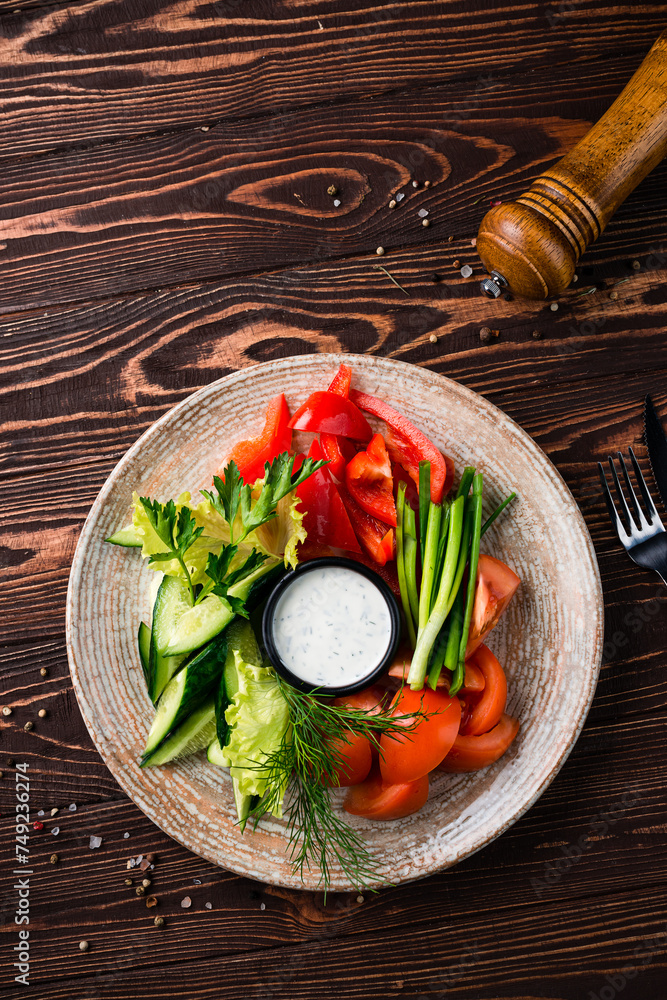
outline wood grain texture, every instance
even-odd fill
[[[495,79],[478,79],[469,108],[459,109],[459,85],[344,105],[300,111],[281,116],[99,147],[7,166],[0,181],[0,309],[30,308],[255,272],[363,255],[370,261],[378,245],[392,253],[412,247],[443,253],[450,236],[470,242],[490,200],[520,193],[543,167],[572,147],[604,109],[608,99],[589,96],[604,89],[610,100],[627,77],[631,59],[608,61],[602,81],[599,62],[567,75],[555,101],[552,95],[564,71],[544,68],[512,92]],[[630,201],[613,232],[600,241],[600,253],[610,260],[629,253],[648,254],[665,241],[658,213],[667,202],[664,165],[650,177]],[[332,183],[339,189],[339,207],[326,190]],[[387,204],[399,193],[406,195],[394,211]],[[522,112],[518,118],[508,115],[508,100]],[[429,211],[429,229],[417,214],[422,209]],[[411,188],[413,178],[432,187]]]
[[[415,0],[399,4],[382,0],[370,7],[358,0],[331,3],[222,0],[144,0],[138,8],[135,0],[92,0],[88,3],[22,11],[20,3],[0,18],[0,61],[4,68],[0,88],[4,154],[22,155],[121,136],[260,114],[356,94],[367,94],[449,80],[474,79],[485,74],[597,59],[630,43],[633,52],[645,53],[664,26],[665,4],[617,4],[602,8],[592,0],[583,0],[559,6],[485,2],[476,4]]]

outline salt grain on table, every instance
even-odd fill
[[[77,807],[76,803],[71,803],[67,809],[71,812],[75,812],[77,811]]]
[[[212,903],[210,902],[206,902],[205,905],[205,907],[207,910],[211,910],[212,908]]]
[[[201,885],[202,883],[200,879],[193,879],[193,883],[196,885]]]
[[[418,215],[421,218],[425,218],[429,215],[429,211],[423,208],[419,210]]]
[[[99,848],[103,844],[103,839],[98,836],[90,836],[89,842],[89,846],[90,850]]]
[[[59,834],[60,830],[60,828],[58,827],[53,827],[51,831],[52,835],[56,836]]]
[[[190,897],[187,896],[182,899],[180,906],[185,909],[190,907],[192,902]]]
[[[129,832],[124,832],[123,837],[125,839],[129,839],[130,835]]]
[[[401,192],[397,194],[395,199],[398,203],[399,202],[403,200],[405,196],[405,194]]]
[[[45,811],[42,809],[43,810],[39,810],[37,814],[39,817],[43,817],[45,815]]]

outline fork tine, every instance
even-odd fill
[[[629,452],[637,481],[649,515],[649,523],[652,525],[655,519],[660,519],[656,509],[635,455],[633,450],[630,446]]]
[[[630,540],[629,536],[617,513],[609,488],[602,463],[598,462],[598,466],[600,479],[604,497],[612,523],[615,527],[622,544],[626,545]]]
[[[617,495],[620,505],[625,517],[624,528],[626,525],[626,532],[631,535],[634,525],[625,497],[622,490],[621,486],[612,457],[608,456],[608,461],[612,475]]]
[[[639,503],[633,486],[630,479],[626,463],[623,454],[619,451],[617,454],[627,489],[635,516],[635,522],[639,528],[644,528],[648,527],[648,523]]]

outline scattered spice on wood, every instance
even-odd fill
[[[417,180],[413,180],[412,182],[412,186],[413,188],[417,188],[419,187],[419,183]]]
[[[554,302],[552,302],[549,307],[551,311],[556,312],[554,311],[558,311],[559,307],[558,303]]]
[[[341,200],[339,199],[334,199],[333,203],[334,207],[340,207],[341,203]]]
[[[500,205],[502,203],[500,199],[496,198],[490,200],[490,203],[491,207],[496,207]]]
[[[2,708],[2,712],[3,716],[8,717],[12,715],[12,710],[10,707],[6,706]]]
[[[151,880],[147,878],[146,878],[144,879],[143,879],[141,885],[145,888],[147,888],[151,886]]]
[[[448,238],[448,242],[450,243],[453,242],[454,238],[453,236],[449,236]]]
[[[50,812],[50,816],[53,817],[58,814],[59,810],[57,807],[54,807]]]
[[[150,860],[149,862],[148,858],[145,858],[140,862],[139,867],[142,872],[144,872],[149,869],[150,865]]]
[[[157,927],[163,927],[165,923],[164,917],[160,916],[156,916],[154,920],[154,925]]]
[[[336,186],[332,184],[327,189],[327,194],[333,197],[334,196],[338,194],[338,190]]]
[[[154,896],[150,896],[146,898],[146,905],[149,909],[150,908],[157,906],[158,901],[156,897]]]
[[[532,330],[532,335],[533,339],[538,340],[542,339],[543,335],[541,330],[537,329]]]
[[[572,278],[572,283],[577,283],[579,279],[579,276],[575,273]]]
[[[362,895],[358,895],[356,899],[357,903],[361,904],[362,903],[364,902],[364,896]]]
[[[491,330],[487,327],[482,327],[479,332],[479,337],[482,342],[486,343],[491,340]]]
[[[385,250],[382,246],[378,246],[376,250],[376,255],[381,256],[385,254]]]
[[[92,849],[97,849],[101,846],[103,842],[103,838],[95,835],[91,835],[89,841],[89,849],[94,850]]]
[[[431,185],[431,181],[429,180],[425,180],[424,182],[424,186],[425,188],[429,188]]]
[[[124,884],[127,886],[132,886],[133,884],[132,879],[128,878],[127,877],[124,881]]]
[[[460,260],[456,259],[453,262],[453,266],[458,269],[459,268],[461,267],[461,263]]]
[[[421,218],[425,218],[428,216],[429,212],[427,209],[423,208],[418,211],[418,216]]]
[[[400,192],[396,194],[396,202],[400,202],[404,199],[405,195],[403,192]]]
[[[157,856],[153,853],[150,853],[146,855],[146,859],[150,864],[154,864],[157,860]]]
[[[586,296],[593,293],[598,290],[596,286],[592,286],[582,290],[577,293],[576,297]],[[552,306],[556,304],[557,303],[552,303]]]
[[[77,807],[76,803],[72,803],[68,806],[68,810],[71,812],[75,812],[77,811]]]
[[[39,831],[43,830],[44,826],[43,822],[42,822],[38,820],[33,823],[33,829]]]
[[[462,267],[460,272],[462,277],[466,278],[470,277],[473,273],[473,268],[467,264]]]
[[[373,265],[374,269],[382,271],[397,287],[403,291],[406,296],[410,297],[410,294],[382,265]]]
[[[38,712],[39,719],[40,718],[45,718],[47,714],[46,710],[41,708]]]
[[[23,727],[25,731],[30,731],[34,728],[34,724],[30,721],[29,721],[25,723],[24,727]]]
[[[483,200],[483,196],[481,197],[480,197],[473,202],[473,205],[477,205],[478,204]]]
[[[0,779],[4,778],[4,773],[1,769],[0,772]]]
[[[471,247],[476,247],[476,241],[477,243],[476,237],[474,238],[472,238],[470,242]]]
[[[429,336],[429,341],[434,344],[438,342],[438,336],[433,333],[432,332]]]
[[[260,905],[260,910],[264,911],[266,909],[266,905],[263,901]]]
[[[208,126],[205,126],[201,127],[201,132],[208,132],[210,127]]]
[[[51,830],[51,834],[54,836],[58,836],[60,832],[60,828],[58,826],[54,826]]]
[[[391,199],[389,202],[388,206],[390,209],[394,209],[397,205],[397,203],[395,199]]]
[[[202,883],[201,879],[196,878],[194,879],[193,880],[193,884],[197,885],[201,885]]]
[[[633,270],[639,270],[641,269],[641,265],[640,261],[636,259],[632,261],[632,265],[631,265]]]
[[[40,669],[40,674],[43,678],[44,677],[48,675],[48,670],[45,666]]]
[[[186,909],[191,907],[192,902],[190,897],[188,896],[187,896],[182,899],[180,904],[182,909]]]
[[[430,227],[431,223],[429,219],[425,218],[422,221],[422,226],[425,227]]]
[[[212,908],[212,903],[210,902],[206,902],[205,905],[205,907],[207,910],[211,910]]]
[[[57,864],[59,861],[59,855],[54,853],[50,857],[50,863],[53,864]]]
[[[40,809],[37,814],[37,816],[41,818],[42,817],[45,815],[45,811],[42,809]]]
[[[136,895],[141,897],[145,895],[145,890],[143,886],[137,886],[135,890]]]
[[[618,292],[612,290],[609,295],[609,299],[614,300],[618,299]]]
[[[123,837],[123,839],[129,839],[130,835],[129,832],[124,832]]]
[[[80,951],[86,953],[89,949],[89,943],[90,942],[84,940],[80,941],[79,946]]]
[[[7,766],[10,767],[14,767],[15,763],[15,759],[11,757],[7,759]]]

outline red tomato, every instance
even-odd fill
[[[460,728],[461,734],[467,736],[476,736],[487,732],[497,725],[504,711],[507,698],[507,686],[505,674],[499,662],[492,652],[485,645],[481,645],[474,654],[472,659],[474,664],[479,668],[484,676],[485,684],[481,695],[473,701],[471,696],[470,703],[470,710]]]
[[[475,736],[458,735],[450,751],[439,766],[440,770],[452,773],[474,771],[487,767],[502,756],[513,741],[519,730],[519,722],[504,713],[495,727],[488,732]]]
[[[343,803],[343,808],[350,814],[374,820],[392,820],[407,816],[421,809],[427,800],[429,784],[427,774],[410,783],[392,784],[385,783],[376,765],[363,783],[350,788]]]
[[[380,740],[380,767],[383,779],[390,783],[402,783],[414,781],[429,772],[441,762],[452,746],[459,730],[461,714],[461,705],[457,698],[450,698],[446,693],[426,688],[418,692],[404,687],[397,695],[392,706],[394,715],[415,715],[420,709],[429,715],[417,723],[415,731],[404,736],[383,734]]]
[[[349,743],[342,739],[331,741],[330,748],[337,758],[339,762],[336,768],[336,778],[331,784],[335,787],[349,787],[363,782],[368,775],[372,764],[372,758],[371,745],[368,739],[356,733],[348,733]]]
[[[431,464],[431,499],[438,504],[452,486],[454,475],[454,464],[452,459],[442,455],[428,438],[403,416],[383,401],[371,395],[350,389],[350,399],[363,410],[377,416],[385,422],[390,430],[385,439],[391,459],[401,465],[409,474],[418,488],[419,482],[419,462],[427,459]]]
[[[363,548],[376,564],[384,566],[387,561],[394,558],[394,530],[362,509],[350,495],[344,486],[340,487],[340,495],[357,537]]]
[[[470,657],[497,623],[520,583],[519,577],[506,565],[494,557],[481,553],[479,557],[476,579],[476,588],[471,623],[465,657]]]
[[[288,424],[291,429],[313,432],[323,432],[348,437],[354,440],[369,441],[373,432],[367,421],[356,405],[347,398],[330,391],[316,391],[310,395],[306,401],[296,412]]]
[[[349,461],[345,470],[345,482],[349,493],[361,508],[369,514],[387,524],[397,526],[396,507],[393,494],[393,482],[391,466],[384,440],[381,435],[375,434],[364,452],[359,452]]]
[[[225,464],[234,460],[245,483],[251,484],[264,476],[264,467],[266,462],[271,462],[277,455],[290,450],[292,434],[289,428],[290,414],[284,395],[280,394],[270,401],[267,408],[264,427],[260,435],[256,438],[240,442],[234,446]]]
[[[344,705],[353,708],[376,714],[379,710],[386,693],[384,689],[378,685],[373,685],[362,690],[334,699],[333,705]]]
[[[313,474],[298,487],[296,493],[302,502],[301,507],[304,511],[303,525],[307,533],[309,542],[356,552],[360,552],[359,544],[338,490],[326,466]],[[317,460],[322,459],[322,453],[317,440],[312,441],[308,456]]]

